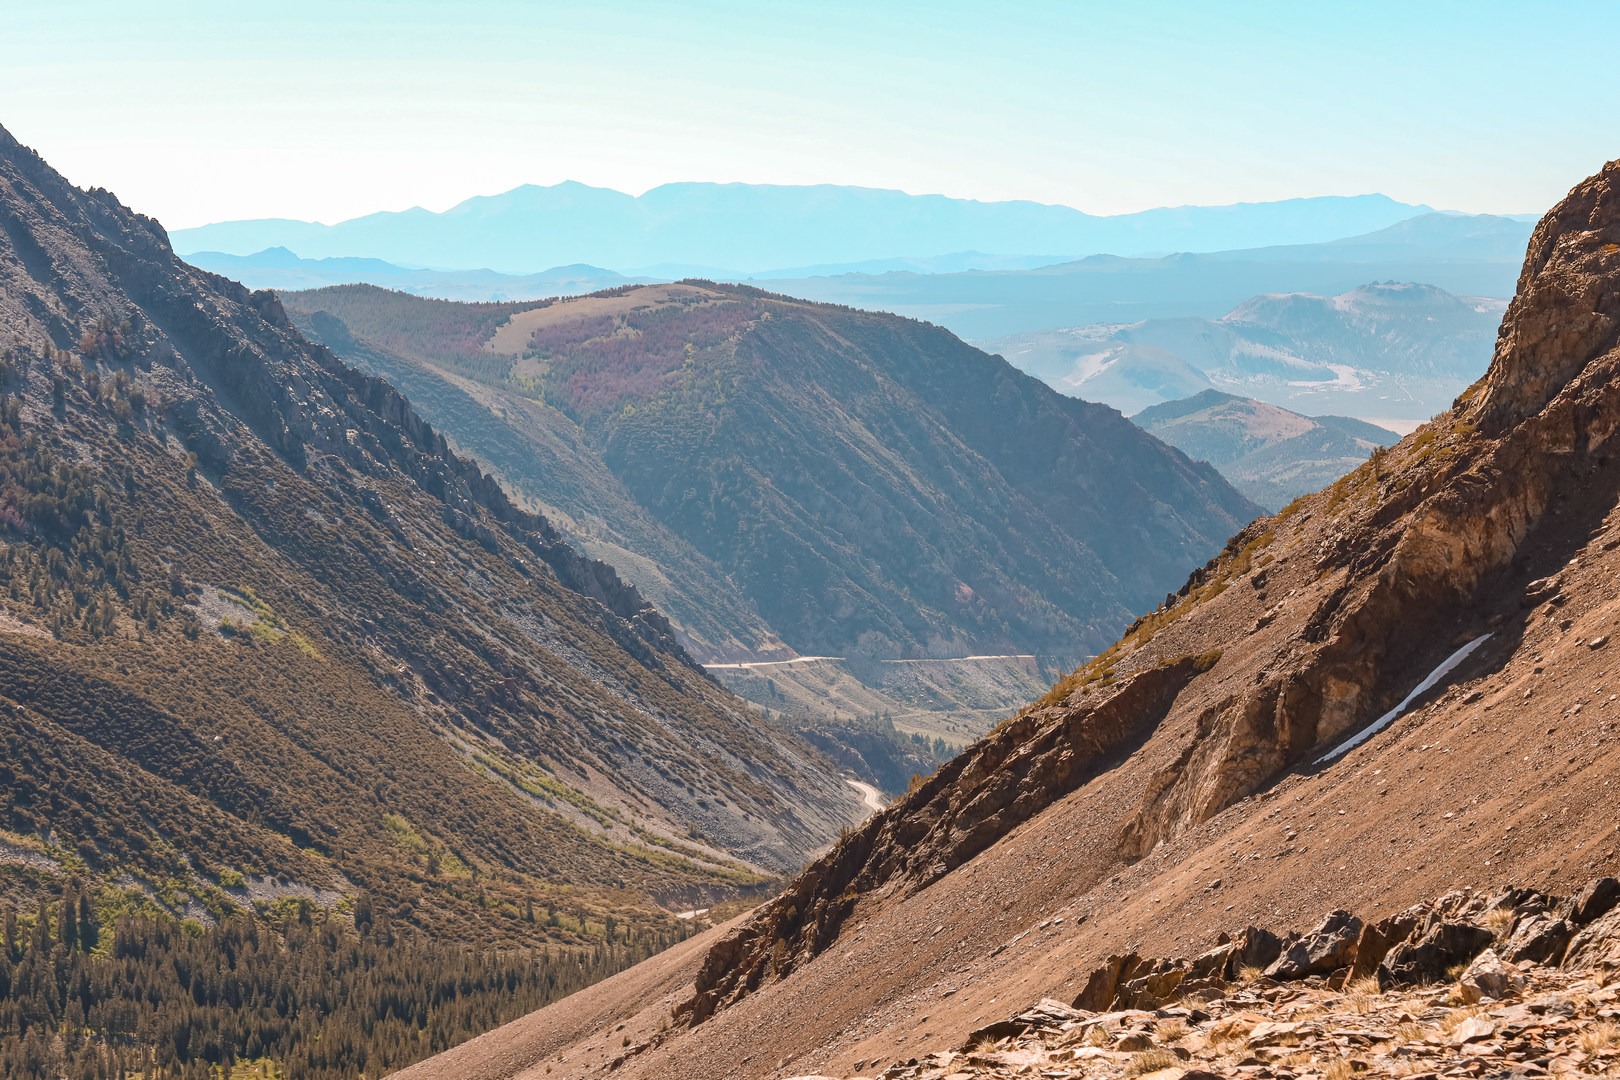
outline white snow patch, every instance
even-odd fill
[[[1341,756],[1370,738],[1388,726],[1404,712],[1412,702],[1433,687],[1458,666],[1492,635],[1487,633],[1469,642],[1448,657],[1437,667],[1395,707],[1339,746],[1317,760],[1316,764],[1323,764]]]

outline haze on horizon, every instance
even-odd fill
[[[103,185],[173,229],[238,218],[283,217],[332,222],[384,209],[444,209],[471,196],[569,179],[637,194],[665,182],[837,183],[988,200],[1027,199],[1102,213],[1368,192],[1468,212],[1537,213],[1620,148],[1616,68],[1567,58],[1570,26],[1590,42],[1620,33],[1620,7],[1595,1],[1560,4],[1556,18],[1507,3],[1244,4],[1241,15],[1182,0],[1135,4],[898,2],[878,5],[835,0],[811,8],[714,0],[677,6],[627,0],[610,6],[513,0],[353,0],[339,4],[297,0],[252,11],[182,0],[127,5],[108,0],[65,0],[8,13],[9,62],[0,72],[6,126],[77,182]]]

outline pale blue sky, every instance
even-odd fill
[[[986,199],[1026,198],[1100,212],[1379,191],[1404,200],[1469,211],[1539,212],[1620,150],[1620,3],[1133,3],[771,2],[553,3],[546,0],[289,0],[252,4],[166,0],[23,0],[5,5],[0,122],[78,183],[106,186],[174,228],[230,218],[280,216],[332,221],[377,209],[444,208],[470,195],[569,179],[635,192],[672,180],[858,184]]]

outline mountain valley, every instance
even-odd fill
[[[1103,1023],[1096,1074],[1194,1075],[1191,1061],[1172,1062],[1170,1020],[1210,1044],[1194,1008],[1245,1010],[1237,1037],[1263,1049],[1258,1024],[1308,1044],[1365,950],[1378,981],[1356,984],[1357,1011],[1384,1016],[1383,993],[1414,995],[1406,1021],[1456,1075],[1483,1074],[1495,1061],[1524,1073],[1607,1068],[1612,1040],[1578,1045],[1569,1023],[1544,1022],[1535,1038],[1566,1041],[1509,1061],[1500,1031],[1539,1008],[1522,983],[1569,995],[1563,1018],[1612,1019],[1619,930],[1611,919],[1620,849],[1611,807],[1620,747],[1613,664],[1620,486],[1608,440],[1620,425],[1620,161],[1575,188],[1537,227],[1488,372],[1448,410],[1331,486],[1249,526],[1160,609],[1141,618],[1121,640],[846,837],[763,907],[584,993],[421,1065],[406,1077],[614,1076],[1002,1076],[1050,1060],[1016,1038],[1068,1024]],[[1374,1055],[1401,1057],[1394,1033],[1227,1062],[1240,1075],[1283,1077],[1367,1071]],[[1284,942],[1299,947],[1299,969],[1244,973],[1221,967],[1244,942],[1318,926]],[[1173,1001],[1194,962],[1143,958],[1212,956],[1204,997]],[[1486,944],[1518,959],[1471,992],[1468,979]],[[1582,953],[1569,938],[1598,924]],[[1110,1014],[1135,1000],[1149,1014]],[[1569,948],[1569,975],[1549,970]]]
[[[338,935],[352,913],[365,942],[333,948],[333,982],[313,992],[355,994],[356,1008],[304,1075],[346,1075],[364,1062],[403,1064],[521,1004],[508,978],[539,979],[524,995],[535,1005],[690,932],[670,912],[763,889],[865,812],[824,756],[713,683],[680,646],[667,620],[604,564],[583,556],[461,457],[390,386],[347,367],[297,334],[276,298],[192,269],[173,255],[161,227],[100,190],[78,190],[0,130],[0,526],[1,694],[0,902],[7,914],[0,988],[6,1067],[108,1048],[38,1042],[61,1024],[69,995],[28,976],[39,962],[103,964],[76,949],[79,917],[158,959],[183,918],[199,930],[246,917]],[[503,973],[442,992],[459,1004],[427,1043],[418,1024],[392,1045],[359,1037],[371,1024],[356,954],[380,947],[371,965],[415,961]],[[215,1004],[202,988],[156,981],[141,1021],[144,1047],[163,1037],[165,1066],[191,1037],[218,1039],[219,1029],[167,1004],[170,991],[200,1011]],[[268,1054],[300,1056],[292,1029],[272,1023],[251,1034]],[[270,983],[283,1002],[310,987]]]
[[[1206,466],[1194,466],[1109,410],[1067,398],[936,328],[888,316],[813,305],[743,287],[687,282],[536,304],[458,305],[360,286],[284,295],[284,304],[311,336],[402,389],[435,425],[591,555],[614,564],[670,617],[685,646],[735,691],[797,725],[843,715],[895,741],[883,717],[899,718],[898,734],[959,746],[1041,691],[1085,651],[1095,651],[1257,511]],[[938,762],[911,758],[863,773],[898,794],[914,767]],[[895,661],[931,661],[932,689],[907,688]],[[800,656],[836,659],[789,673],[737,665],[778,664]]]

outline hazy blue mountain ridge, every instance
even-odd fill
[[[364,256],[409,265],[530,273],[549,266],[586,263],[631,273],[663,263],[683,269],[723,269],[726,276],[973,251],[1020,255],[1055,252],[1072,257],[1101,252],[1133,254],[1254,247],[1271,244],[1325,241],[1380,229],[1429,210],[1377,195],[1329,196],[1216,207],[1175,207],[1104,217],[1065,207],[1024,201],[987,202],[838,185],[791,186],[699,183],[666,184],[637,197],[567,181],[547,187],[526,185],[501,194],[471,198],[439,214],[418,208],[372,214],[331,225],[280,219],[225,222],[175,231],[172,239],[181,253],[211,251],[245,256],[279,245],[308,258]]]

